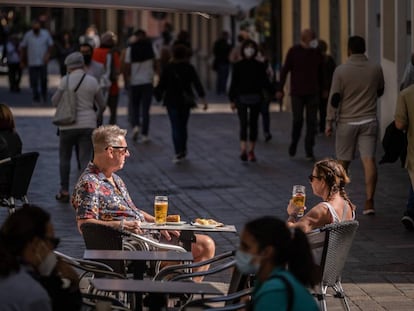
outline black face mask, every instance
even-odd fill
[[[92,55],[88,54],[85,54],[84,56],[83,54],[84,62],[87,66],[88,65],[91,63],[92,59]]]
[[[39,34],[40,30],[39,28],[35,28],[34,30],[33,28],[33,31],[35,34]]]

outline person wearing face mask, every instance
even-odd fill
[[[306,159],[313,162],[315,159],[313,150],[315,142],[315,137],[317,133],[317,115],[319,104],[319,95],[321,90],[323,78],[323,58],[320,49],[316,48],[318,44],[315,33],[310,29],[306,29],[301,32],[301,41],[289,49],[283,66],[280,75],[280,79],[277,84],[276,98],[281,101],[284,96],[283,88],[289,72],[290,74],[290,90],[292,110],[292,123],[291,142],[288,150],[289,156],[293,157],[296,155],[297,147],[301,134],[304,118],[304,112],[306,112],[306,134],[304,143],[305,147]]]
[[[48,101],[47,94],[47,65],[49,61],[51,51],[54,44],[49,32],[45,29],[41,29],[40,21],[36,20],[32,22],[32,29],[26,32],[20,45],[21,57],[21,68],[28,66],[29,74],[30,86],[32,90],[33,102],[40,102],[40,94],[44,103]]]
[[[53,251],[57,246],[60,240],[54,236],[54,230],[49,214],[39,207],[32,205],[26,205],[9,216],[0,229],[0,251],[3,255],[0,265],[0,299],[2,306],[9,303],[15,305],[19,303],[28,306],[16,310],[51,310],[50,304],[54,310],[72,311],[81,310],[81,298],[78,281],[78,275],[72,267],[58,259]],[[24,283],[16,284],[17,280],[3,280],[1,270],[6,263],[12,271],[18,271]],[[29,296],[23,295],[24,291],[17,291],[9,290],[15,286],[23,287],[27,286],[31,288]]]
[[[96,78],[96,80],[100,83],[101,89],[105,83],[101,83],[101,81],[105,72],[105,69],[103,64],[96,61],[92,59],[93,51],[94,50],[92,46],[88,43],[84,43],[80,45],[79,50],[82,55],[83,55],[85,67],[85,71],[87,74],[92,76]]]
[[[306,287],[311,287],[317,284],[317,273],[308,241],[306,235],[299,229],[289,230],[284,221],[270,216],[265,216],[249,222],[245,225],[240,238],[240,246],[236,254],[236,265],[242,274],[254,274],[256,278],[251,303],[251,310],[258,311],[275,310],[308,311],[319,310],[315,300]]]
[[[256,56],[258,52],[258,45],[252,40],[246,40],[242,42],[241,50],[242,60],[233,65],[231,83],[229,91],[229,98],[232,110],[237,110],[240,124],[240,147],[241,151],[240,158],[243,162],[249,161],[256,162],[255,147],[258,134],[258,120],[263,101],[263,90],[272,90],[272,86],[268,78],[265,64],[257,60]]]

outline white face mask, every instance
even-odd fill
[[[40,264],[37,268],[38,271],[41,276],[48,276],[51,274],[57,263],[57,258],[54,252],[52,251],[48,253],[48,254]]]
[[[255,274],[259,271],[260,265],[256,263],[252,263],[253,259],[254,259],[254,255],[238,250],[236,253],[235,257],[236,265],[239,270],[242,274]]]
[[[255,51],[255,49],[251,47],[246,47],[244,50],[244,54],[246,58],[250,58],[254,55]]]
[[[318,40],[316,39],[312,39],[314,40],[310,41],[309,46],[312,48],[317,48],[318,46]]]

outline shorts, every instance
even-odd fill
[[[373,158],[375,157],[378,134],[378,120],[367,123],[358,125],[351,125],[347,123],[338,123],[336,131],[336,157],[338,160],[349,161],[354,160],[357,147],[361,157],[362,158]]]

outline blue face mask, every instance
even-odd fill
[[[260,266],[257,264],[252,263],[252,261],[254,257],[254,255],[238,250],[236,253],[235,257],[236,265],[239,270],[242,274],[256,274],[258,271]]]

